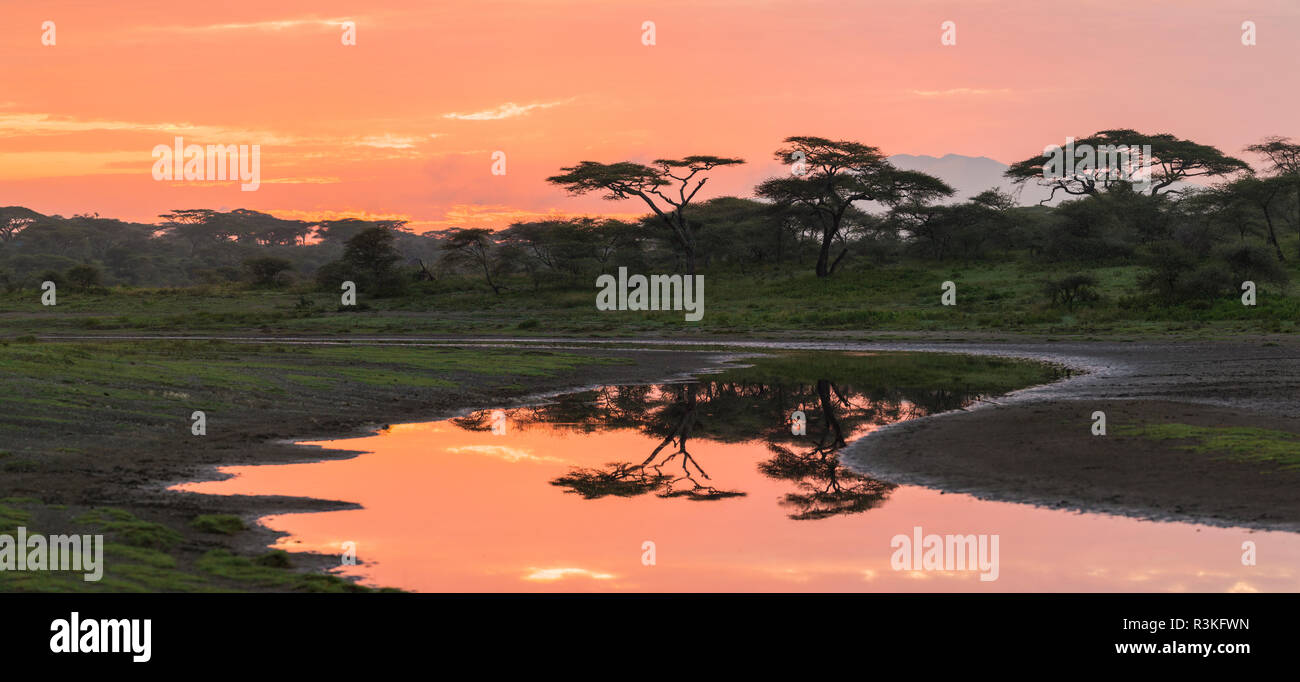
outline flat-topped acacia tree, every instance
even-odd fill
[[[18,206],[10,206],[8,207],[0,207],[0,241],[7,242],[13,241],[16,235],[24,229],[45,216],[33,210]]]
[[[685,210],[708,179],[707,173],[717,167],[744,164],[743,159],[701,155],[675,159],[658,159],[648,165],[634,162],[603,163],[584,161],[575,166],[562,168],[562,174],[547,178],[547,182],[564,187],[570,194],[579,195],[601,191],[605,200],[621,200],[639,197],[672,233],[684,255],[688,277],[696,273],[696,228],[685,218]]]
[[[1108,129],[1073,141],[1076,150],[1086,145],[1096,152],[1096,165],[1075,171],[1049,175],[1045,171],[1046,154],[1041,154],[1012,164],[1003,175],[1019,185],[1034,179],[1042,186],[1051,187],[1052,193],[1043,203],[1052,200],[1058,190],[1074,196],[1094,196],[1119,185],[1132,186],[1130,175],[1135,169],[1122,162],[1114,152],[1139,149],[1149,145],[1151,169],[1149,195],[1154,197],[1163,192],[1179,192],[1171,185],[1190,178],[1222,178],[1252,171],[1245,161],[1227,155],[1215,147],[1201,144],[1169,134],[1144,134],[1131,129]]]
[[[856,202],[877,202],[891,207],[907,201],[924,202],[952,194],[954,190],[940,179],[922,172],[900,170],[891,164],[878,148],[852,141],[809,136],[795,136],[784,139],[784,145],[775,152],[775,158],[782,163],[794,165],[789,176],[769,179],[759,185],[755,193],[784,206],[803,206],[822,235],[816,270],[817,277],[828,277],[848,251],[847,247],[833,260],[829,257],[835,240],[840,237],[847,218],[859,212],[855,208]]]

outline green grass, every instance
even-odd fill
[[[705,316],[699,323],[685,323],[681,312],[596,311],[594,282],[584,278],[534,291],[525,281],[511,281],[509,291],[494,296],[475,276],[450,276],[414,285],[410,294],[397,298],[365,300],[367,310],[339,312],[337,294],[300,290],[254,290],[236,286],[181,289],[115,288],[92,294],[67,293],[55,308],[43,308],[31,290],[0,294],[0,329],[14,335],[111,331],[191,334],[230,331],[324,335],[502,334],[519,336],[567,334],[620,335],[699,333],[726,334],[789,331],[987,331],[1065,334],[1201,334],[1242,332],[1294,333],[1300,316],[1300,262],[1288,262],[1293,281],[1285,285],[1261,285],[1258,306],[1244,307],[1234,295],[1218,301],[1170,306],[1149,302],[1136,285],[1142,268],[1135,265],[1088,267],[1043,263],[1026,254],[1013,254],[1003,259],[969,262],[908,262],[884,265],[855,262],[829,278],[816,278],[808,266],[786,265],[743,273],[720,266],[705,270]],[[1099,280],[1100,301],[1070,310],[1047,303],[1040,283],[1065,271],[1089,272]],[[940,285],[948,279],[957,284],[957,306],[940,305]],[[313,302],[308,308],[299,305],[301,296]]]
[[[204,514],[196,517],[188,524],[194,529],[208,533],[231,535],[247,529],[247,526],[240,517],[228,514]]]
[[[242,557],[223,549],[209,550],[190,563],[178,560],[176,551],[182,540],[180,533],[159,524],[148,522],[120,509],[93,509],[71,519],[72,528],[61,532],[105,535],[102,575],[100,581],[85,581],[86,571],[0,571],[0,591],[69,593],[82,592],[227,592],[260,589],[313,592],[367,592],[371,589],[330,574],[296,572],[288,554],[280,550],[273,550],[256,557]],[[32,527],[33,511],[38,510],[48,513],[57,508],[29,499],[8,498],[0,506],[0,533],[13,533],[18,526],[27,527],[29,534],[44,533],[41,529]],[[237,518],[222,515],[196,517],[198,526],[221,528],[219,532],[234,531],[231,518],[243,525]]]
[[[225,550],[211,550],[197,562],[198,568],[206,573],[239,583],[283,590],[311,592],[363,592],[372,590],[333,575],[323,574],[303,574],[290,571],[291,566],[286,553],[280,550],[273,550],[255,559],[237,556]]]
[[[1113,431],[1118,435],[1131,436],[1160,441],[1186,441],[1175,446],[1186,451],[1215,455],[1227,460],[1268,464],[1275,470],[1300,470],[1300,434],[1283,431],[1249,427],[1206,427],[1177,423],[1168,424],[1120,425]]]
[[[31,515],[25,510],[13,506],[9,499],[4,501],[10,504],[0,504],[0,533],[11,533],[20,526],[25,526],[31,523]]]
[[[99,508],[86,513],[74,519],[74,522],[88,526],[99,532],[110,535],[133,547],[160,550],[170,549],[182,541],[182,537],[180,533],[161,524],[145,521],[137,518],[129,512],[121,509]]]
[[[416,399],[464,387],[517,385],[520,376],[549,376],[581,367],[622,361],[547,351],[349,344],[327,345],[248,344],[223,341],[146,341],[9,343],[0,346],[0,365],[5,371],[5,391],[0,396],[0,433],[11,456],[0,458],[0,472],[36,471],[92,444],[104,446],[139,435],[160,438],[188,437],[192,411],[205,411],[211,428],[218,428],[223,415],[272,410],[301,421],[340,410],[339,406],[354,399],[376,403],[397,397]],[[50,435],[60,436],[62,451],[51,447]],[[67,442],[69,433],[81,442]]]

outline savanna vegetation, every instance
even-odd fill
[[[858,142],[802,136],[788,138],[773,152],[791,171],[758,184],[751,197],[702,197],[706,181],[744,161],[705,154],[645,163],[580,161],[548,180],[569,193],[637,201],[650,212],[633,221],[588,217],[515,223],[496,230],[455,228],[416,234],[400,221],[293,221],[253,211],[175,210],[149,225],[93,216],[46,216],[21,207],[0,208],[0,311],[11,334],[119,330],[194,332],[238,329],[290,333],[415,333],[500,332],[618,334],[682,331],[682,316],[672,312],[595,313],[593,283],[601,273],[700,273],[706,282],[704,319],[691,327],[718,333],[790,330],[972,330],[1135,333],[1192,330],[1292,332],[1300,315],[1300,143],[1272,136],[1241,151],[1257,159],[1256,167],[1213,147],[1170,136],[1108,129],[1078,141],[1152,147],[1152,182],[1141,186],[1103,166],[1047,178],[1042,157],[1029,157],[1007,169],[1010,181],[1048,185],[1064,200],[1053,206],[1022,206],[998,188],[959,198],[939,177],[895,168],[879,149]],[[39,286],[47,280],[58,285],[58,306],[41,306]],[[357,284],[358,305],[341,306],[339,289],[346,280]],[[944,281],[956,284],[955,306],[939,304]],[[1255,283],[1256,306],[1242,305],[1242,285]]]

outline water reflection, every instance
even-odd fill
[[[719,489],[710,483],[710,477],[688,450],[689,439],[699,419],[700,409],[696,384],[688,384],[675,391],[661,386],[657,394],[667,403],[653,410],[655,419],[641,428],[658,437],[660,430],[669,432],[640,464],[620,462],[611,463],[602,468],[576,468],[565,475],[552,480],[551,484],[565,488],[590,500],[611,495],[629,497],[655,491],[659,497],[684,497],[694,500],[714,500],[745,495],[740,491]],[[627,391],[637,396],[646,414],[651,408],[648,391]]]
[[[982,397],[972,391],[866,387],[828,378],[801,383],[716,380],[655,385],[613,386],[559,397],[544,404],[507,410],[505,433],[495,433],[494,409],[475,412],[458,419],[395,426],[377,435],[318,444],[366,452],[356,458],[289,465],[227,467],[229,480],[181,485],[178,489],[209,493],[298,495],[359,502],[363,509],[266,517],[262,523],[288,534],[277,546],[336,554],[342,542],[355,542],[363,564],[341,569],[370,583],[424,591],[608,590],[839,590],[921,591],[1112,590],[1295,590],[1300,548],[1298,536],[1078,514],[986,501],[870,479],[840,465],[843,446],[882,425],[968,405]],[[1000,579],[981,583],[974,572],[897,572],[890,566],[891,539],[920,525],[927,533],[1000,534],[1002,550]],[[1256,542],[1269,564],[1244,568],[1238,557],[1243,538]],[[642,564],[642,546],[647,539],[658,546],[658,564]],[[804,434],[792,433],[791,415],[800,410],[807,417]]]
[[[518,429],[541,423],[583,433],[612,429],[634,429],[657,439],[655,447],[641,461],[613,461],[598,467],[576,467],[549,482],[586,499],[654,494],[658,497],[710,501],[746,495],[746,491],[716,483],[690,448],[691,437],[725,443],[762,441],[772,456],[756,463],[758,471],[770,478],[788,482],[794,488],[780,500],[792,519],[806,520],[867,511],[882,503],[896,486],[857,474],[839,464],[838,453],[850,437],[880,425],[966,405],[977,397],[952,390],[879,390],[869,393],[822,378],[813,384],[777,384],[722,381],[655,385],[613,386],[567,396],[550,403],[511,411],[508,419]],[[451,421],[469,431],[490,431],[492,411],[484,410]],[[799,434],[791,426],[791,415],[799,412],[807,421]]]

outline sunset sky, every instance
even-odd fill
[[[0,19],[0,203],[66,215],[88,212],[151,223],[159,213],[178,208],[255,209],[286,217],[383,217],[408,219],[417,231],[453,226],[503,227],[511,221],[555,214],[642,213],[639,203],[568,197],[543,179],[578,160],[612,161],[703,154],[743,157],[750,164],[718,172],[704,193],[748,195],[756,182],[780,170],[770,156],[783,138],[797,133],[854,139],[893,153],[988,156],[1007,163],[1039,153],[1045,145],[1113,126],[1172,133],[1234,152],[1268,134],[1299,136],[1300,4],[1292,0],[1082,0],[1066,4],[1033,0],[473,0],[444,1],[234,0],[206,4],[161,0],[4,2]],[[151,150],[178,135],[193,144],[261,144],[262,187],[242,193],[237,182],[209,184],[155,182]],[[939,44],[943,21],[957,22],[957,45]],[[357,24],[357,45],[341,45],[342,21]],[[507,175],[491,175],[493,150],[507,154]],[[1242,22],[1257,25],[1258,45],[1242,45]],[[41,45],[44,21],[56,23],[56,45]],[[656,45],[641,44],[644,21],[655,21]]]

